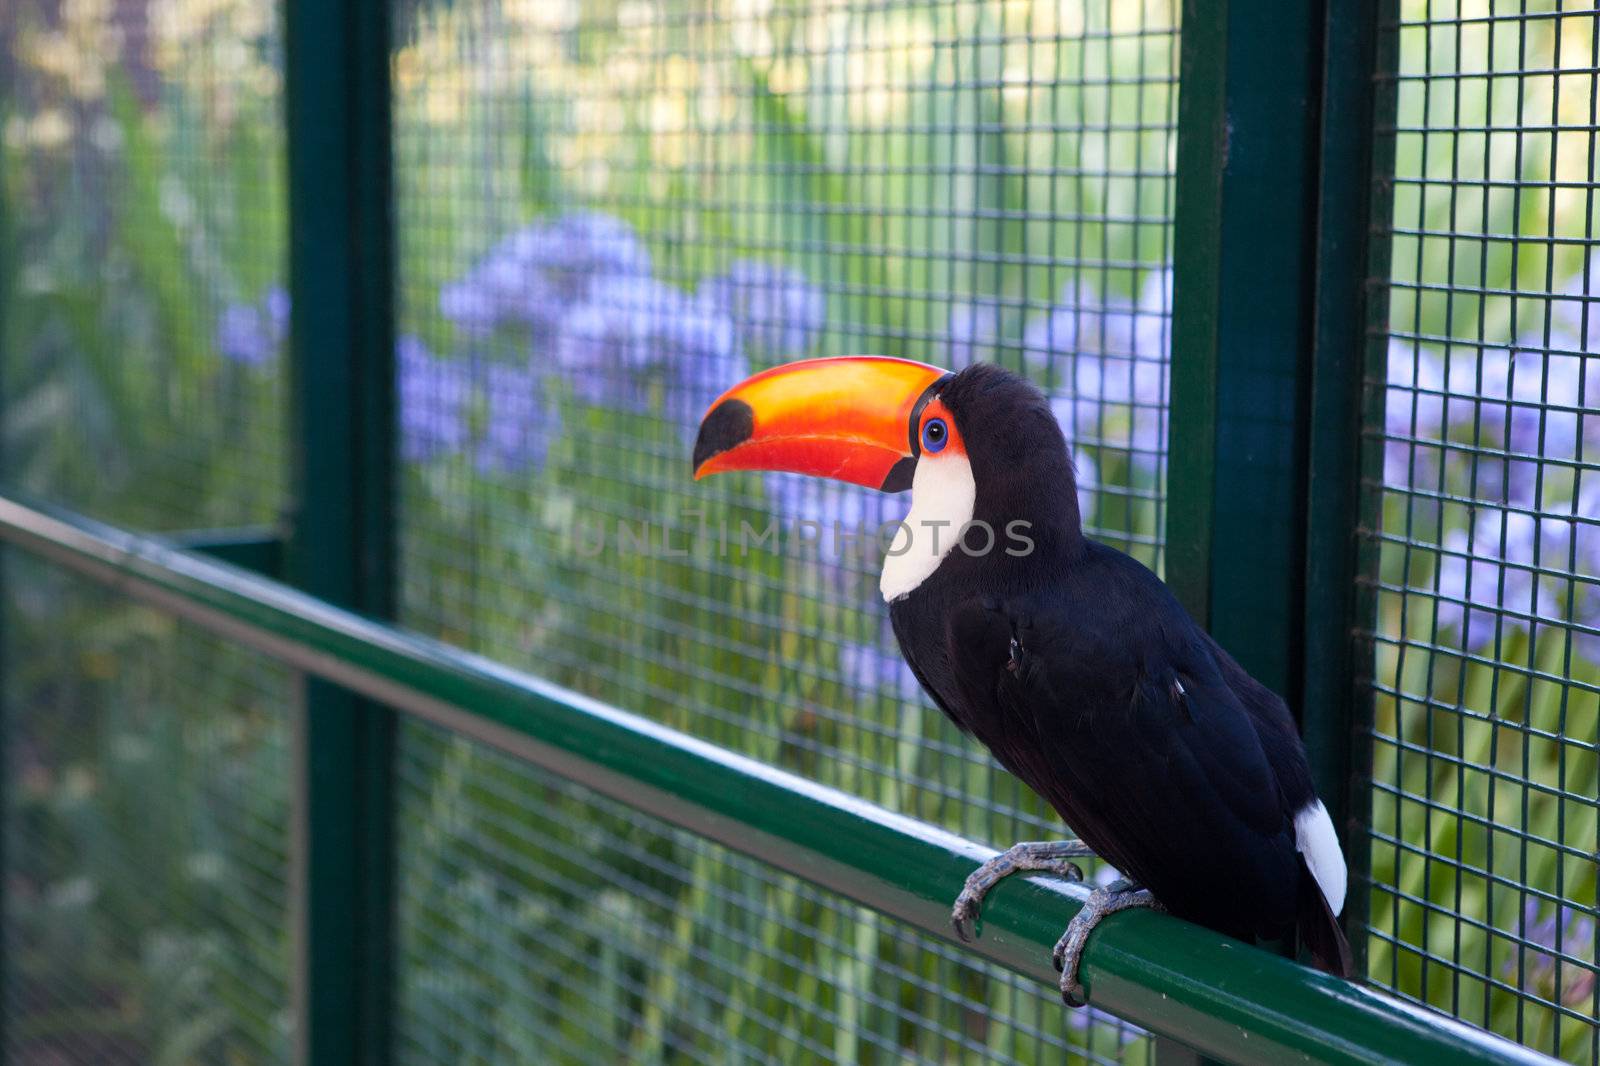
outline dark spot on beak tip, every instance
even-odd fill
[[[727,399],[712,409],[702,421],[692,454],[692,465],[696,478],[704,463],[716,455],[727,451],[749,439],[753,432],[753,411],[749,404],[739,399]]]

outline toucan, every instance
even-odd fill
[[[692,456],[694,477],[739,470],[785,471],[911,494],[909,511],[886,552],[880,586],[903,657],[937,707],[1057,810],[1078,840],[1017,843],[970,875],[953,908],[955,932],[969,941],[985,892],[1009,873],[1033,870],[1081,880],[1075,858],[1098,855],[1123,876],[1094,890],[1053,953],[1065,1000],[1076,1007],[1086,1001],[1077,966],[1090,933],[1102,918],[1128,907],[1153,907],[1245,941],[1298,942],[1317,967],[1348,977],[1351,952],[1337,921],[1345,900],[1347,869],[1332,821],[1315,792],[1304,746],[1284,700],[1251,677],[1185,610],[1161,579],[1137,560],[1083,534],[1069,447],[1042,391],[1014,373],[980,362],[955,373],[901,358],[855,356],[807,359],[766,369],[726,390],[701,421]]]

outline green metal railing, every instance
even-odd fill
[[[948,937],[948,902],[972,869],[993,851],[426,638],[382,625],[248,572],[56,509],[10,496],[0,499],[0,540],[268,655],[319,680],[486,743],[930,932]],[[1084,959],[1084,980],[1094,1003],[1196,1049],[1237,1062],[1372,1062],[1544,1062],[1535,1052],[1167,917],[1143,912],[1120,916],[1096,934]],[[985,907],[983,934],[972,949],[1011,969],[1053,983],[1048,950],[1085,897],[1082,889],[1020,878],[996,891]]]

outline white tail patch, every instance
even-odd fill
[[[1321,800],[1314,800],[1295,815],[1294,824],[1297,847],[1334,915],[1341,914],[1345,901],[1347,886],[1347,866],[1330,817]]]

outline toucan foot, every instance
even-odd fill
[[[984,896],[998,882],[1011,874],[1021,872],[1050,872],[1070,881],[1082,881],[1082,869],[1070,859],[1093,856],[1092,851],[1079,840],[1018,843],[989,859],[969,875],[953,906],[951,921],[957,936],[964,942],[970,942],[977,933],[978,918]]]
[[[1063,999],[1071,1007],[1083,1007],[1088,1002],[1078,975],[1081,957],[1090,934],[1104,918],[1119,911],[1139,907],[1161,911],[1165,909],[1149,890],[1142,889],[1128,881],[1119,879],[1105,886],[1095,889],[1055,946],[1053,953],[1053,964],[1061,974],[1060,987]]]

